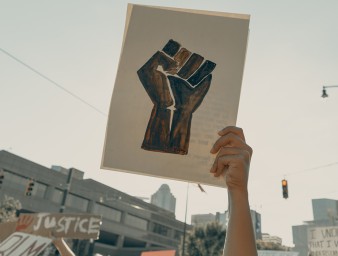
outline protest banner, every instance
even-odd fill
[[[237,114],[247,46],[249,23],[249,15],[136,5],[129,4],[127,14],[124,40],[111,101],[102,160],[102,168],[173,179],[225,187],[225,182],[210,175],[209,171],[215,158],[209,151],[218,137],[217,132],[226,126],[236,124]]]
[[[52,213],[37,213],[35,214],[20,214],[16,227],[16,231],[28,233],[46,237],[58,237],[78,239],[98,239],[101,222],[101,216],[88,214],[84,214]]]
[[[51,243],[52,239],[24,233],[19,232],[15,232],[4,240],[4,241],[0,243],[0,256],[36,256],[41,252]]]
[[[309,228],[308,231],[308,243],[309,255],[312,256],[338,256],[338,226],[329,226],[327,227],[317,227]]]

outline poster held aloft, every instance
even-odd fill
[[[164,250],[160,251],[155,251],[143,252],[142,251],[141,256],[175,256],[176,252],[175,250]]]
[[[0,256],[17,256],[19,255],[24,256],[36,256],[44,250],[51,243],[52,239],[48,238],[20,232],[13,233],[3,241],[0,244]]]
[[[99,235],[100,228],[101,222],[101,216],[89,214],[83,214],[75,213],[77,214],[61,213],[37,213],[35,214],[20,214],[16,227],[16,231],[47,237],[62,238],[85,239],[97,239]]]
[[[15,232],[16,224],[16,222],[12,221],[14,222],[10,222],[0,223],[0,244],[3,241],[13,233]]]
[[[308,231],[308,245],[309,255],[314,256],[321,256],[338,255],[338,227],[336,226],[328,226],[326,227],[317,227],[309,228]]]
[[[247,46],[249,23],[249,15],[136,5],[129,4],[123,45],[111,102],[102,161],[102,168],[205,184],[220,186],[225,186],[224,181],[215,179],[208,172],[214,160],[209,151],[218,137],[217,131],[227,126],[236,124],[237,114]]]

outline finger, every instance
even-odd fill
[[[222,175],[228,170],[229,166],[235,162],[238,162],[243,161],[243,157],[244,158],[242,154],[237,154],[233,155],[226,155],[218,158],[217,164],[217,168],[215,172],[214,173],[214,177],[218,177]]]
[[[174,56],[174,59],[177,63],[177,68],[180,69],[188,59],[190,57],[191,53],[190,51],[189,51],[185,48],[181,48],[178,53]]]
[[[249,152],[240,148],[230,147],[225,147],[221,149],[216,158],[211,169],[210,170],[211,173],[216,173],[218,169],[218,163],[219,159],[223,157],[223,156],[238,155],[244,155],[246,160],[249,160],[250,156]]]
[[[180,48],[180,44],[177,42],[171,39],[170,39],[167,44],[163,47],[162,51],[166,53],[167,54],[172,57],[177,53]]]
[[[201,66],[188,80],[189,83],[194,87],[199,83],[201,82],[204,77],[205,77],[213,71],[216,65],[214,62],[207,60],[201,65]]]
[[[245,138],[244,134],[243,129],[235,126],[228,126],[226,127],[217,133],[221,136],[223,136],[229,133],[233,133],[237,135],[243,139],[245,142]]]
[[[235,147],[222,147],[219,152],[217,156],[217,157],[221,157],[225,155],[228,155],[239,154],[244,156],[245,160],[250,160],[251,156],[251,147],[245,144],[244,147],[239,148]]]
[[[187,81],[182,79],[178,77],[168,75],[167,77],[169,81],[171,89],[175,99],[175,108],[179,108],[188,101],[189,103],[188,107],[192,113],[199,107],[208,91],[210,87],[212,76],[210,73],[205,79],[203,79],[201,83],[193,89]]]
[[[203,61],[204,59],[203,57],[195,53],[193,54],[192,54],[188,60],[180,70],[178,73],[178,74],[181,78],[186,79],[192,75],[199,67]]]
[[[237,134],[231,133],[227,133],[226,135],[222,136],[216,141],[211,150],[210,153],[214,154],[218,152],[222,147],[233,147],[246,149],[249,153],[250,151],[250,156],[252,153],[252,148],[246,144],[244,140],[239,136]]]

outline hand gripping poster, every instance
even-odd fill
[[[136,5],[129,4],[127,14],[124,38],[109,113],[101,168],[217,186],[224,186],[226,182],[214,178],[209,172],[215,157],[210,154],[210,149],[218,137],[217,132],[226,126],[236,124],[237,115],[248,39],[249,15]]]

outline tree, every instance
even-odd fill
[[[261,240],[257,240],[256,243],[258,251],[259,250],[266,250],[283,251],[289,251],[291,250],[290,247],[289,247],[275,243],[271,242],[265,242]]]
[[[225,229],[218,222],[215,222],[208,224],[205,227],[197,226],[191,230],[186,238],[185,245],[185,251],[184,256],[217,256],[222,255],[226,233]],[[182,244],[180,250],[182,252]]]
[[[17,220],[17,211],[21,209],[21,205],[20,201],[12,197],[6,195],[5,194],[2,202],[0,202],[0,223],[15,221]]]

